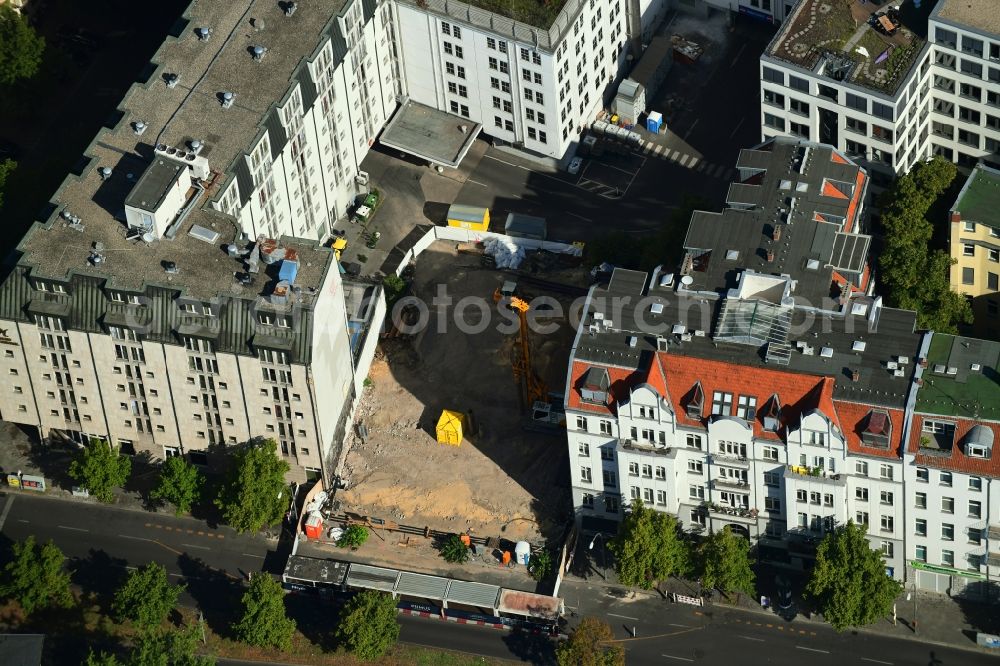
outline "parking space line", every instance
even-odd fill
[[[862,657],[860,659],[867,662],[885,665],[886,666],[893,666],[893,662],[886,661]]]
[[[655,154],[659,156],[660,155],[664,152],[664,146],[660,145],[657,145],[655,149]]]
[[[666,658],[683,661],[689,662],[693,662],[694,660],[690,658],[683,657],[665,654],[660,655]]]
[[[747,640],[749,640],[759,642],[765,642],[765,639],[754,637],[743,635],[738,635],[738,636]]]
[[[807,647],[803,646],[796,646],[796,649],[813,652],[829,654],[829,651],[820,649]]]
[[[700,162],[700,158],[696,157],[692,157],[691,161],[688,165],[688,168],[694,169],[699,162]]]
[[[669,158],[672,161],[677,161],[681,155],[680,151],[678,150],[673,150]]]
[[[686,166],[687,162],[690,158],[690,156],[686,154],[684,154],[679,161],[680,166]]]

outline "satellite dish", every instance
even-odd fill
[[[694,281],[693,277],[689,275],[686,275],[681,278],[681,283],[686,286],[687,286],[691,285]]]

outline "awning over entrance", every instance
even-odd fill
[[[437,165],[457,168],[471,146],[482,126],[468,119],[406,99],[384,129],[379,140],[384,146],[398,150]]]

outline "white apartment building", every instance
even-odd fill
[[[761,136],[796,136],[833,145],[870,169],[875,185],[884,186],[891,177],[938,153],[968,168],[981,159],[993,163],[1000,134],[1000,24],[991,0],[940,0],[930,15],[926,41],[919,26],[903,26],[890,38],[869,27],[857,33],[848,5],[828,4],[829,11],[842,13],[842,17],[815,19],[820,0],[801,0],[761,58]],[[851,47],[829,48],[828,44],[847,42]]]

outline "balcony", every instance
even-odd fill
[[[1000,553],[994,552],[988,552],[986,559],[986,564],[990,567],[1000,567]]]
[[[749,469],[750,463],[746,456],[741,456],[736,454],[720,453],[711,453],[711,464],[721,464]]]
[[[987,535],[988,539],[992,542],[996,540],[1000,540],[1000,525],[989,525],[987,531]]]
[[[727,520],[732,520],[750,523],[756,523],[758,514],[758,509],[749,509],[738,507],[732,507],[725,505],[720,505],[713,503],[707,503],[706,506],[710,516]]]
[[[844,474],[828,472],[822,468],[787,465],[784,470],[784,478],[789,479],[795,479],[809,481],[817,481],[833,485],[842,486],[846,486],[846,479]]]
[[[713,488],[723,490],[734,490],[749,493],[750,487],[749,482],[740,480],[728,478],[716,478],[712,480]]]
[[[639,452],[639,453],[659,455],[668,457],[672,455],[673,451],[673,447],[668,447],[644,440],[640,441],[629,439],[619,439],[619,445],[622,450]]]

